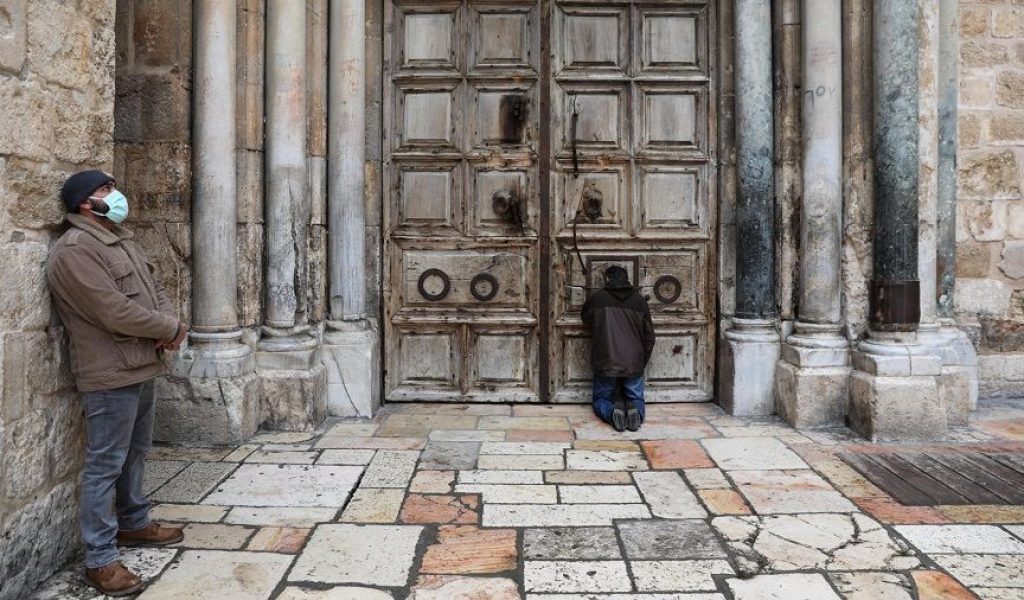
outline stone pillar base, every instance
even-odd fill
[[[191,332],[190,337],[193,346],[178,354],[171,367],[171,375],[157,380],[155,391],[157,400],[153,439],[163,442],[202,445],[238,444],[252,435],[259,426],[260,384],[255,374],[255,358],[251,348],[241,343],[241,331],[217,333]]]
[[[901,334],[911,342],[901,340],[898,335],[889,340],[870,340],[863,342],[853,356],[854,371],[850,383],[850,400],[849,415],[850,427],[871,441],[913,441],[941,439],[945,436],[947,428],[946,414],[939,395],[938,380],[942,370],[940,357],[927,353],[928,349],[913,342],[913,335]]]
[[[315,429],[326,417],[326,371],[321,363],[319,342],[305,331],[297,331],[293,336],[267,335],[260,343],[260,349],[256,355],[257,371],[260,381],[262,394],[260,411],[261,427],[272,430],[291,431],[309,431]]]
[[[161,442],[198,445],[238,445],[256,433],[260,420],[260,383],[255,373],[251,372],[230,377],[207,378],[199,377],[163,377],[156,380],[155,392],[157,401],[154,428],[154,439]]]
[[[733,327],[724,334],[726,341],[722,363],[723,367],[720,382],[720,404],[730,414],[740,416],[769,415],[774,412],[774,371],[780,352],[780,338],[774,327],[774,320],[733,319]]]
[[[797,322],[796,333],[788,337],[781,350],[781,358],[776,368],[776,409],[779,415],[795,427],[844,426],[849,404],[849,375],[851,370],[849,345],[838,325],[822,325]]]
[[[977,408],[978,388],[978,361],[973,345],[964,333],[954,326],[944,326],[940,328],[937,324],[929,324],[926,329],[919,331],[918,338],[919,343],[942,359],[942,371],[937,381],[941,401],[947,409],[947,422],[951,425],[967,425],[969,418],[969,413]]]
[[[332,321],[328,323],[328,329],[325,334],[322,359],[327,375],[327,411],[333,416],[372,418],[381,405],[381,377],[379,333],[374,323],[365,321],[353,322]]]

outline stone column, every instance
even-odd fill
[[[257,359],[262,388],[262,416],[264,425],[273,429],[304,430],[314,426],[326,416],[324,369],[320,363],[320,348],[306,317],[306,296],[308,288],[305,272],[310,209],[306,160],[307,138],[306,3],[293,0],[267,0],[266,82],[266,153],[265,182],[266,261],[264,323]]]
[[[977,353],[966,333],[957,328],[953,313],[956,257],[957,147],[958,126],[959,0],[939,0],[937,22],[937,132],[936,183],[937,187],[936,228],[935,240],[937,289],[936,294],[936,314],[940,328],[937,336],[943,348],[943,373],[939,380],[939,391],[950,424],[967,424],[969,412],[977,407],[979,381]]]
[[[237,139],[236,120],[236,4],[234,0],[196,0],[193,6],[194,42],[194,95],[192,236],[193,282],[191,345],[174,365],[173,375],[189,382],[175,387],[179,393],[161,397],[158,430],[164,440],[221,444],[238,443],[254,433],[259,423],[258,383],[254,373],[255,363],[252,349],[243,343],[237,310],[237,197],[235,152]]]
[[[842,286],[841,261],[843,194],[842,0],[803,0],[802,88],[803,192],[800,216],[800,282],[798,316],[794,333],[787,338],[776,372],[778,413],[794,426],[805,427],[843,424],[848,405],[849,345],[843,333],[841,290]]]
[[[873,4],[873,65],[875,180],[873,274],[869,289],[869,338],[860,344],[853,357],[854,371],[851,381],[850,426],[871,440],[933,439],[945,434],[946,416],[939,399],[936,380],[941,371],[941,359],[916,341],[921,312],[920,283],[918,279],[919,93],[919,25],[918,0],[887,0]]]
[[[735,7],[736,136],[738,193],[736,208],[736,313],[731,330],[725,333],[727,358],[723,361],[722,405],[730,413],[739,415],[770,414],[774,411],[774,368],[779,355],[779,337],[775,328],[774,259],[774,136],[773,116],[772,19],[770,0],[736,0]]]
[[[366,18],[365,0],[331,0],[329,37],[328,188],[329,248],[329,300],[330,320],[327,326],[323,358],[328,373],[328,409],[331,415],[370,417],[380,404],[380,351],[377,330],[369,316],[366,303],[366,225],[364,187],[366,108],[365,101],[366,61],[364,30]]]

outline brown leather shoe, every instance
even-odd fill
[[[118,531],[117,536],[119,544],[126,546],[130,546],[143,544],[148,545],[166,545],[176,543],[182,541],[184,536],[181,529],[175,528],[164,527],[152,521],[148,526],[142,529],[133,531]]]
[[[117,597],[134,594],[142,590],[144,585],[140,577],[128,570],[119,560],[112,563],[96,569],[85,569],[85,583],[108,596]]]

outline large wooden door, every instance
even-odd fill
[[[386,7],[385,78],[385,277],[386,399],[391,400],[528,401],[587,402],[590,394],[589,347],[578,316],[588,290],[601,286],[604,268],[623,264],[651,301],[659,339],[647,374],[651,401],[689,401],[710,399],[714,348],[713,243],[715,230],[711,69],[709,43],[710,6],[701,2],[488,1],[392,1]]]

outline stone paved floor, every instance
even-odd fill
[[[373,422],[331,421],[315,433],[262,433],[238,448],[197,449],[161,447],[152,452],[146,486],[155,503],[154,518],[183,525],[187,540],[178,548],[125,550],[123,559],[151,582],[141,599],[415,600],[749,600],[879,600],[970,598],[997,599],[1024,598],[1024,506],[903,507],[835,457],[837,451],[871,451],[880,447],[862,442],[845,430],[799,432],[775,420],[733,419],[711,405],[659,405],[650,407],[647,425],[638,434],[617,434],[579,406],[389,405]],[[1024,403],[985,404],[968,427],[953,432],[948,443],[927,446],[1024,452]],[[80,564],[56,575],[32,596],[38,599],[94,599],[97,594],[79,584]]]

